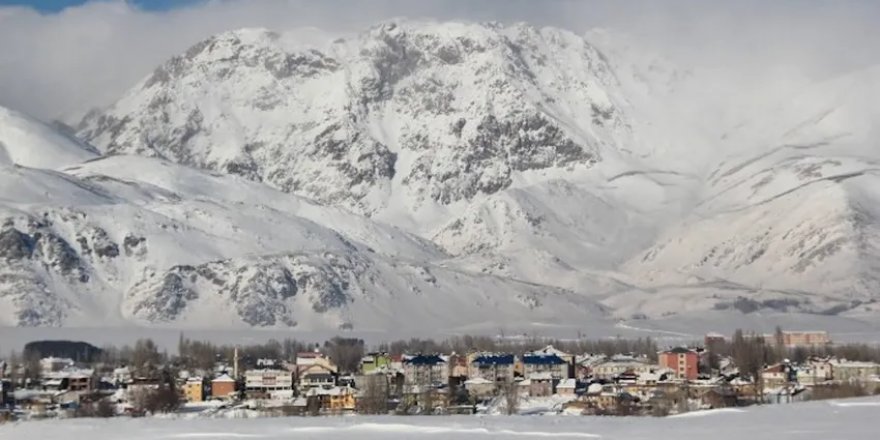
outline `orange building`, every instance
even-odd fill
[[[661,367],[668,368],[674,371],[678,378],[690,380],[695,380],[698,375],[698,364],[699,356],[695,351],[681,347],[659,353],[659,363]]]
[[[211,396],[214,398],[229,398],[235,395],[235,380],[228,375],[224,374],[211,381]]]

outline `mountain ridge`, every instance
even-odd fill
[[[77,128],[77,134],[103,154],[49,169],[8,165],[17,177],[0,181],[22,193],[0,204],[0,217],[9,218],[0,237],[1,298],[17,314],[0,316],[0,322],[25,325],[56,325],[85,320],[98,309],[118,321],[158,325],[208,324],[221,315],[226,325],[312,329],[414,328],[427,324],[452,330],[513,322],[541,325],[661,319],[688,313],[807,313],[856,319],[875,316],[880,284],[880,216],[875,179],[880,158],[872,148],[880,72],[870,69],[811,86],[774,108],[763,109],[738,126],[687,127],[695,113],[691,90],[701,88],[699,72],[681,72],[659,60],[615,48],[607,34],[599,35],[603,49],[568,31],[517,25],[399,21],[382,23],[352,37],[315,46],[298,44],[283,34],[261,29],[234,30],[206,39],[162,65],[108,108],[90,113]]]

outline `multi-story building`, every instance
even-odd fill
[[[291,372],[285,370],[275,369],[252,369],[245,372],[245,393],[250,397],[259,397],[277,399],[292,398],[293,394],[293,376]]]
[[[533,379],[537,376],[549,375],[554,381],[571,378],[571,371],[570,364],[556,354],[531,353],[523,356],[522,360],[523,364],[523,376],[528,379]]]
[[[880,364],[872,362],[866,362],[842,360],[837,359],[831,361],[832,374],[835,381],[854,382],[863,382],[875,380],[880,380]]]
[[[449,377],[448,364],[447,360],[438,355],[417,355],[406,357],[403,362],[404,376],[406,385],[434,385],[447,383]]]
[[[699,355],[696,351],[681,347],[659,353],[659,364],[661,367],[671,369],[677,378],[689,380],[695,380],[698,376]]]
[[[467,375],[469,379],[484,379],[496,383],[502,382],[509,383],[513,381],[515,374],[515,358],[513,354],[477,353],[469,355],[468,370]]]
[[[201,377],[189,377],[182,386],[184,398],[187,402],[200,402],[204,401],[205,393],[205,380]]]
[[[809,347],[826,345],[831,343],[830,337],[826,331],[783,331],[782,334],[783,344],[788,347]]]

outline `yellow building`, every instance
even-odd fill
[[[313,388],[308,391],[307,395],[307,399],[315,402],[314,405],[324,412],[339,412],[352,411],[356,409],[356,397],[353,389],[348,387],[334,387],[330,389]]]
[[[187,402],[202,402],[204,399],[204,383],[203,379],[199,377],[189,378],[183,386],[183,391],[184,397]]]

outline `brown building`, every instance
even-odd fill
[[[236,383],[234,379],[225,374],[212,380],[211,385],[211,396],[214,398],[229,398],[234,395],[236,390],[235,387]]]

